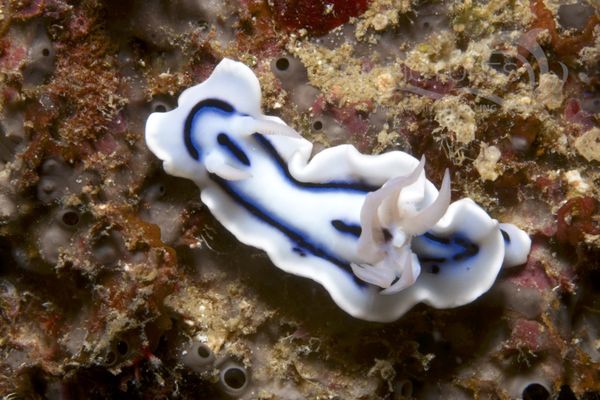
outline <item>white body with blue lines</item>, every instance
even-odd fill
[[[260,87],[257,78],[245,64],[224,59],[206,81],[183,92],[179,99],[177,108],[169,112],[151,114],[146,125],[146,141],[152,152],[161,159],[167,173],[193,180],[201,189],[201,198],[218,220],[242,242],[265,251],[276,266],[288,272],[313,279],[323,285],[341,308],[357,318],[383,322],[397,319],[417,303],[422,302],[438,308],[456,307],[471,302],[491,287],[501,267],[525,263],[530,246],[529,236],[513,225],[500,224],[468,198],[450,204],[440,218],[419,234],[405,234],[400,219],[432,205],[439,193],[426,178],[419,161],[410,155],[397,151],[375,156],[360,154],[353,146],[344,145],[326,149],[311,158],[312,144],[298,135],[279,119],[262,115]],[[411,259],[415,277],[400,290],[381,290],[393,285],[387,279],[370,277],[371,272],[395,264],[396,282],[404,275],[401,263],[373,263],[374,258],[359,243],[365,216],[363,212],[366,198],[392,179],[412,173],[415,178],[390,200],[399,212],[375,212],[385,234],[380,249],[366,249],[385,254],[386,261],[396,252],[388,251],[393,242],[406,260]]]

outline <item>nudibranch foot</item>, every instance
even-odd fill
[[[499,224],[469,198],[450,203],[450,178],[447,170],[439,192],[425,177],[424,163],[403,152],[395,151],[375,156],[361,154],[353,146],[342,145],[326,149],[312,156],[312,144],[278,118],[264,115],[261,110],[261,94],[258,80],[249,67],[224,58],[206,81],[184,91],[179,98],[178,107],[168,112],[151,114],[146,123],[146,141],[151,151],[162,160],[167,173],[193,180],[201,189],[201,199],[219,221],[242,242],[265,251],[276,266],[287,272],[312,279],[324,286],[338,306],[356,318],[383,322],[397,319],[417,303],[422,302],[438,308],[456,307],[473,301],[491,287],[501,267],[524,263],[530,250],[530,240],[526,233],[512,224]]]

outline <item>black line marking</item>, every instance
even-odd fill
[[[323,183],[305,182],[296,180],[290,173],[286,163],[268,139],[263,135],[259,133],[255,133],[254,136],[258,142],[272,159],[274,160],[280,170],[289,181],[296,186],[307,189],[336,190],[345,190],[368,193],[380,188],[377,186],[373,186],[360,182],[355,182],[333,181]]]
[[[501,229],[500,230],[500,231],[503,237],[504,241],[508,244],[512,243],[511,242],[511,239],[508,233],[505,231]]]
[[[470,255],[466,253],[468,252],[464,252],[456,254],[451,258],[455,261],[459,261],[464,259],[468,257]]]
[[[470,257],[475,255],[478,254],[479,250],[479,246],[477,244],[473,243],[468,243],[470,244],[466,245],[465,250],[462,254],[464,254],[465,257]]]
[[[436,236],[433,234],[429,232],[426,232],[423,236],[430,240],[437,242],[441,244],[449,245],[450,244],[450,240],[447,238]]]
[[[330,254],[325,250],[307,240],[302,233],[297,231],[281,222],[241,195],[230,186],[227,181],[214,174],[209,174],[209,177],[228,195],[237,203],[261,221],[268,224],[286,236],[291,241],[296,244],[297,248],[329,262],[341,268],[351,275],[356,284],[360,287],[365,287],[366,283],[355,276],[348,262],[343,261]]]
[[[184,125],[184,143],[188,152],[193,159],[199,160],[200,156],[199,151],[194,145],[192,139],[192,131],[194,119],[196,115],[201,109],[211,107],[227,113],[232,113],[236,110],[228,103],[218,99],[207,99],[202,101],[201,101],[194,106],[186,118]]]
[[[465,239],[460,237],[455,237],[457,238],[454,238],[455,243],[462,247],[466,249],[467,248],[471,245],[471,242]]]
[[[331,221],[331,225],[337,230],[340,232],[349,234],[353,236],[358,237],[361,235],[362,229],[360,225],[354,224],[349,224],[337,219]]]
[[[479,252],[479,246],[473,243],[466,239],[460,237],[454,238],[454,242],[460,246],[464,249],[462,252],[455,254],[452,258],[453,260],[458,261],[468,258],[475,255]]]
[[[306,257],[306,252],[302,249],[298,247],[293,247],[292,250],[293,251],[298,254],[298,255],[302,257]]]
[[[247,166],[250,166],[250,161],[245,153],[228,135],[224,133],[220,133],[217,137],[217,141],[220,145],[224,147],[241,163]]]
[[[429,232],[422,235],[422,236],[429,240],[445,246],[448,246],[451,252],[455,253],[449,258],[453,261],[461,261],[476,255],[479,251],[479,246],[475,243],[458,235],[453,235],[447,238],[438,236]],[[435,257],[417,254],[419,261],[423,263],[434,262],[438,264],[445,264],[449,259],[447,257]]]

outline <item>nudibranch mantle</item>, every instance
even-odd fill
[[[325,149],[312,157],[312,144],[279,119],[262,113],[260,84],[251,69],[242,63],[224,58],[206,81],[184,91],[178,99],[178,106],[170,112],[150,114],[146,124],[146,142],[151,151],[161,160],[167,173],[193,180],[201,189],[201,199],[217,219],[242,242],[265,251],[276,266],[287,272],[312,279],[323,285],[337,304],[352,316],[366,320],[386,322],[397,319],[420,301],[437,308],[456,307],[473,301],[491,287],[501,267],[524,264],[530,249],[530,237],[512,224],[500,224],[468,198],[450,204],[450,180],[447,172],[439,192],[424,176],[423,162],[398,150],[379,155],[362,155],[351,144]]]

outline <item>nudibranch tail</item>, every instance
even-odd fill
[[[525,232],[514,225],[509,223],[501,223],[500,228],[505,244],[505,255],[503,263],[503,267],[508,267],[508,268],[524,264],[527,260],[531,245],[531,239]]]

